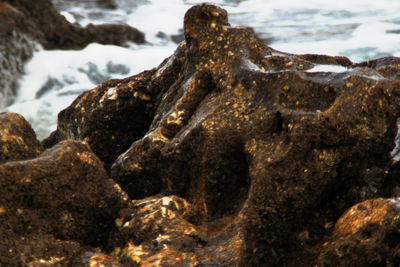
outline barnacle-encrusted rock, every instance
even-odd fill
[[[44,152],[36,159],[8,162],[0,165],[0,233],[2,240],[0,244],[0,264],[4,266],[37,266],[42,262],[56,263],[71,260],[73,256],[78,255],[84,251],[85,246],[101,246],[105,242],[118,214],[119,210],[129,207],[129,198],[114,181],[108,178],[100,160],[93,154],[87,144],[82,142],[69,140],[63,142]]]
[[[361,200],[378,196],[392,162],[390,152],[393,148],[400,108],[399,58],[385,58],[354,65],[348,58],[311,55],[296,55],[280,52],[268,47],[258,39],[250,28],[229,26],[226,11],[214,5],[203,4],[190,8],[184,19],[185,41],[180,44],[174,54],[155,69],[121,80],[113,80],[83,94],[68,108],[59,115],[58,128],[44,144],[49,146],[61,140],[71,138],[87,141],[99,157],[109,166],[119,154],[111,169],[111,175],[135,202],[117,222],[118,228],[109,244],[117,260],[131,264],[203,264],[255,266],[311,265],[319,255],[316,248],[329,233],[334,222],[346,209]],[[318,70],[331,65],[339,71],[322,71]],[[147,220],[154,228],[142,223]],[[130,148],[120,154],[132,142]]]
[[[399,199],[387,199],[379,198],[365,201],[355,205],[345,212],[337,222],[334,230],[329,240],[322,245],[322,250],[317,262],[318,266],[398,266],[400,263],[400,203]]]
[[[39,155],[41,151],[41,147],[39,142],[36,138],[36,135],[32,128],[29,124],[22,116],[15,113],[0,113],[0,164],[9,161],[26,159],[33,158]]]

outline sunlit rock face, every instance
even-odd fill
[[[14,113],[0,113],[0,164],[5,162],[18,160],[22,160],[34,158],[38,156],[41,152],[41,147],[40,142],[36,139],[36,135],[32,128],[29,124],[21,115]]]
[[[399,240],[400,220],[400,203],[398,198],[387,199],[377,198],[358,203],[350,208],[339,218],[329,239],[321,247],[321,252],[318,258],[318,266],[369,266],[390,265],[395,266],[400,264]]]
[[[395,145],[400,101],[399,58],[386,58],[355,64],[346,58],[315,55],[297,55],[280,52],[266,46],[249,27],[230,27],[226,11],[214,5],[202,4],[190,8],[184,18],[185,41],[180,44],[173,55],[156,68],[122,80],[110,80],[83,94],[58,116],[58,129],[41,145],[50,147],[65,139],[83,140],[103,162],[108,173],[134,201],[120,206],[115,225],[104,234],[99,246],[114,258],[103,258],[123,265],[164,266],[180,265],[253,266],[286,266],[297,265],[312,266],[318,260],[329,265],[321,253],[320,246],[331,233],[335,222],[345,210],[360,201],[380,195],[392,165],[391,152]],[[74,238],[85,245],[89,242]],[[83,256],[75,259],[82,262]]]

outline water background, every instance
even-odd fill
[[[127,23],[145,33],[148,44],[142,45],[128,44],[124,47],[106,45],[92,44],[79,51],[43,50],[39,45],[33,57],[25,67],[26,74],[20,82],[19,94],[15,103],[7,108],[0,108],[0,111],[10,111],[22,114],[33,126],[39,139],[43,139],[52,131],[56,129],[56,120],[58,112],[67,107],[80,93],[93,88],[100,83],[111,78],[123,78],[157,66],[174,51],[182,37],[183,16],[188,8],[203,1],[187,0],[114,0],[112,6],[99,5],[93,0],[80,1],[70,0],[52,0],[58,10],[70,21],[83,25],[105,23]],[[269,45],[278,50],[293,53],[309,53],[348,56],[354,63],[385,56],[400,56],[400,0],[301,0],[220,0],[213,2],[228,10],[231,26],[241,25],[253,27],[258,35]]]

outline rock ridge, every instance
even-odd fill
[[[56,184],[71,185],[88,198],[90,205],[79,206],[85,218],[71,210],[83,196],[79,195],[63,206],[65,215],[56,236],[67,248],[61,263],[106,263],[110,266],[288,266],[355,266],[362,257],[364,266],[399,265],[399,200],[395,198],[399,165],[393,162],[391,153],[395,147],[400,106],[399,58],[391,57],[355,64],[346,58],[320,55],[297,55],[278,51],[265,45],[249,27],[230,27],[227,12],[213,4],[200,4],[189,9],[184,18],[185,41],[179,44],[175,52],[158,67],[121,80],[110,80],[82,94],[66,109],[59,113],[57,130],[40,144],[45,151],[35,159],[0,164],[0,173],[14,173],[13,180],[23,182],[25,175],[15,171],[16,166],[24,166],[23,170],[39,173],[35,181],[46,181],[52,176]],[[47,242],[53,246],[55,255],[60,252],[50,234],[54,228],[51,224],[38,231],[50,235]],[[56,199],[62,203],[66,201],[67,187]],[[16,209],[8,201],[3,207],[4,211]],[[11,187],[9,178],[1,178],[6,189]],[[71,168],[73,175],[68,178],[64,175],[65,168]],[[34,202],[53,207],[44,199],[42,203],[33,195]],[[335,71],[318,70],[331,65],[335,67]],[[18,204],[25,207],[29,202],[23,197]],[[99,221],[91,207],[104,216]],[[79,220],[84,220],[81,228],[75,228]],[[61,160],[59,155],[65,155],[68,160]],[[36,188],[49,188],[39,183]],[[60,170],[48,166],[64,166]],[[92,224],[98,225],[95,229],[89,229]],[[91,239],[101,233],[98,239]]]

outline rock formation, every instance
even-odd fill
[[[202,4],[190,8],[184,18],[185,41],[159,67],[122,80],[110,80],[81,95],[58,116],[58,128],[41,144],[46,151],[34,160],[10,162],[0,165],[0,182],[5,193],[9,191],[3,209],[18,226],[28,218],[43,218],[40,226],[32,219],[32,227],[21,234],[18,227],[9,229],[10,241],[30,234],[35,245],[37,232],[47,236],[47,243],[41,243],[34,257],[45,260],[63,258],[59,262],[86,264],[90,261],[105,262],[111,266],[341,266],[355,264],[357,259],[378,248],[362,261],[364,265],[383,264],[398,265],[399,205],[389,188],[400,185],[394,177],[398,169],[390,157],[395,144],[400,107],[399,58],[386,58],[355,64],[346,58],[315,55],[296,55],[277,51],[265,45],[249,27],[230,27],[226,11],[214,5]],[[318,71],[319,66],[333,65],[343,70],[338,72]],[[46,246],[52,247],[53,255],[42,251]],[[19,263],[28,261],[11,254]],[[58,193],[52,189],[54,183]]]
[[[23,160],[37,157],[41,152],[41,146],[39,142],[36,138],[36,135],[32,128],[26,120],[20,115],[13,113],[0,113],[0,164],[4,162],[18,160]]]
[[[377,198],[358,203],[345,212],[337,222],[329,240],[322,245],[322,249],[317,262],[319,266],[398,266],[400,263],[400,234],[399,230],[400,224],[400,204],[399,199],[387,199]]]

